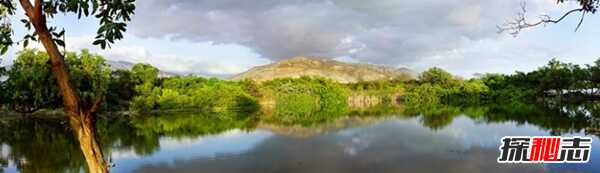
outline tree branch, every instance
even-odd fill
[[[37,16],[41,16],[42,14],[42,0],[35,0],[34,7],[33,7],[35,12]]]
[[[100,106],[102,102],[102,95],[100,95],[96,97],[94,102],[90,108],[89,110],[89,114],[91,115],[95,114],[98,109]]]
[[[28,16],[34,11],[33,8],[33,7],[29,0],[19,0],[20,3],[23,8]],[[31,15],[33,15],[32,13]]]
[[[568,16],[574,13],[578,12],[582,12],[582,16],[575,30],[576,32],[582,24],[586,11],[584,8],[573,9],[567,12],[557,19],[553,19],[548,15],[542,15],[539,17],[539,21],[532,23],[528,22],[526,16],[527,11],[525,3],[521,3],[521,12],[517,13],[516,17],[511,21],[509,21],[502,25],[498,26],[498,33],[508,32],[510,35],[517,36],[522,30],[540,25],[544,25],[550,23],[558,23],[563,20]]]
[[[585,17],[586,11],[583,11],[579,22],[578,23],[575,29],[575,31],[579,31],[578,30],[583,22],[583,21]]]
[[[43,18],[42,9],[42,0],[35,0],[35,4],[33,6],[29,0],[18,0],[25,11],[27,16],[30,18],[30,22],[33,24],[34,23],[39,25],[42,24],[45,26],[45,19]]]

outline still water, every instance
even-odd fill
[[[539,111],[529,112],[528,119],[518,112],[504,113],[486,108],[481,110],[462,109],[435,111],[439,115],[426,112],[407,115],[347,116],[306,126],[273,124],[252,120],[247,121],[214,119],[205,114],[163,115],[142,119],[104,118],[99,120],[97,128],[104,151],[112,164],[111,172],[228,172],[258,172],[320,172],[324,173],[373,172],[487,172],[600,172],[600,153],[599,138],[590,130],[596,117],[585,111],[576,112],[559,109],[555,112],[542,110],[543,115],[536,115]],[[0,162],[1,172],[85,172],[85,161],[64,120],[6,118],[0,121]],[[507,135],[524,136],[547,135],[578,136],[589,136],[594,139],[590,162],[585,164],[499,164],[495,161],[499,155],[500,138]]]

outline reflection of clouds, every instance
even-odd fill
[[[446,128],[433,131],[421,125],[418,118],[404,120],[392,119],[369,126],[350,128],[335,132],[319,134],[304,138],[296,138],[283,135],[275,135],[265,139],[245,152],[227,152],[222,155],[235,156],[226,158],[216,157],[211,158],[203,157],[198,157],[187,160],[177,160],[169,164],[150,164],[140,165],[136,172],[287,172],[291,173],[318,172],[342,172],[346,173],[361,172],[453,172],[461,173],[466,172],[538,172],[543,171],[541,165],[502,165],[495,162],[498,155],[497,146],[489,147],[477,145],[465,147],[469,141],[462,139],[472,137],[467,130],[476,127],[484,129],[489,125],[478,124],[471,120],[464,120],[458,119]],[[474,128],[474,133],[484,133],[489,130],[478,131]],[[443,132],[448,128],[448,132]]]
[[[339,140],[347,140],[351,141],[356,136],[360,137],[361,143],[369,144],[373,144],[374,146],[389,145],[392,147],[400,147],[407,151],[414,152],[433,152],[438,153],[450,150],[456,150],[456,148],[460,148],[460,143],[449,135],[434,132],[427,128],[422,126],[418,118],[414,118],[410,119],[402,120],[395,119],[391,119],[387,121],[373,126],[361,128],[354,128],[343,130],[337,133]]]
[[[4,159],[5,160],[7,165],[4,165],[0,164],[0,173],[5,172],[9,172],[7,173],[13,172],[17,172],[17,164],[10,159],[8,159],[11,154],[11,148],[9,145],[5,144],[0,144],[0,160]],[[26,161],[23,157],[22,160],[19,162],[25,163]],[[5,166],[7,167],[2,167]]]
[[[342,172],[346,173],[363,172],[452,172],[460,173],[469,172],[544,172],[554,168],[539,164],[500,164],[495,161],[499,154],[498,147],[500,137],[507,135],[548,135],[547,131],[532,125],[507,122],[487,124],[462,116],[458,116],[450,124],[441,129],[433,130],[422,125],[418,118],[404,119],[390,119],[366,126],[356,126],[333,132],[322,133],[302,138],[272,133],[264,130],[260,130],[248,133],[230,133],[202,138],[203,142],[193,146],[176,148],[175,152],[162,148],[160,152],[152,156],[158,161],[146,161],[135,164],[135,168],[127,169],[139,172],[285,172],[293,173],[318,172]],[[177,155],[179,150],[184,151],[185,158]],[[204,154],[192,154],[203,150]],[[235,147],[239,142],[244,147]]]
[[[461,116],[454,119],[452,124],[436,132],[437,134],[453,138],[462,142],[465,147],[470,147],[474,145],[488,147],[497,146],[501,138],[505,136],[523,136],[524,134],[541,136],[550,134],[548,132],[539,128],[534,125],[526,124],[518,124],[515,122],[492,123],[488,124],[476,121],[464,116]]]
[[[212,135],[202,136],[195,138],[168,137],[161,137],[159,140],[161,150],[176,150],[183,147],[191,147],[199,145],[206,142],[206,140],[214,140],[215,138],[226,139],[233,139],[238,138],[246,133],[238,129],[232,129],[216,135]],[[141,156],[135,153],[135,151],[129,148],[127,149],[120,149],[116,148],[111,152],[111,156],[115,159],[123,159],[142,158]]]
[[[140,158],[142,157],[137,154],[136,154],[134,150],[130,149],[113,149],[110,154],[112,159],[135,159]]]
[[[369,137],[364,134],[359,133],[361,128],[352,128],[348,129],[342,130],[335,134],[339,139],[338,145],[343,149],[344,153],[350,156],[356,156],[360,150],[363,150],[369,147],[370,140],[368,139]]]
[[[162,137],[159,139],[161,148],[164,149],[176,149],[185,146],[190,146],[197,145],[204,142],[204,140],[208,139],[221,138],[237,138],[244,134],[242,130],[236,129],[232,129],[215,135],[209,135],[201,136],[196,138],[192,138],[170,137]]]
[[[344,141],[340,141],[339,145],[341,146],[346,154],[350,156],[355,156],[361,151],[368,148],[370,144],[369,141],[370,140],[366,140],[361,136],[354,136],[356,137],[352,137],[350,140]]]
[[[10,152],[10,146],[9,146],[5,144],[1,144],[0,147],[0,157],[3,158],[7,158]]]
[[[250,133],[238,133],[242,131],[236,132],[226,132],[221,135],[203,136],[194,139],[180,140],[170,140],[165,138],[161,139],[161,150],[157,155],[169,156],[173,157],[186,158],[202,156],[209,157],[215,156],[219,153],[238,153],[250,149],[262,140],[269,137],[270,133],[261,131],[257,131]],[[163,144],[167,145],[169,147],[162,148]],[[185,142],[178,142],[183,141]]]
[[[260,131],[246,132],[239,130],[230,130],[223,133],[215,135],[201,136],[194,138],[178,138],[164,137],[160,139],[160,150],[149,156],[142,156],[138,155],[131,149],[120,150],[116,149],[111,154],[112,157],[117,166],[110,171],[115,172],[131,172],[137,166],[147,164],[165,164],[170,165],[174,164],[174,161],[183,160],[188,160],[194,158],[213,158],[223,156],[223,153],[243,153],[253,148],[262,141],[269,138],[272,134],[266,131]]]
[[[340,131],[336,134],[341,147],[347,155],[358,157],[364,157],[365,154],[385,145],[391,148],[400,148],[407,152],[425,154],[437,154],[443,157],[459,154],[460,155],[468,154],[474,148],[490,148],[495,151],[499,144],[500,139],[505,136],[521,136],[525,135],[534,136],[540,136],[549,135],[549,132],[531,124],[520,124],[513,122],[486,123],[477,121],[465,116],[459,116],[454,119],[451,124],[441,129],[433,130],[423,126],[420,121],[416,118],[405,120],[390,120],[370,127],[352,128]],[[564,134],[567,135],[584,135],[582,134]]]

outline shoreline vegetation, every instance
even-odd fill
[[[413,120],[432,131],[443,130],[458,119],[466,118],[483,123],[509,123],[533,125],[554,135],[581,132],[585,134],[600,136],[600,105],[598,99],[600,73],[600,60],[593,65],[579,66],[554,60],[532,72],[509,74],[486,74],[470,79],[461,79],[439,68],[428,69],[411,80],[383,80],[352,83],[339,83],[329,79],[317,77],[281,78],[259,83],[251,80],[232,81],[192,76],[160,76],[158,69],[147,64],[136,64],[129,70],[112,70],[102,57],[86,51],[76,53],[68,53],[66,58],[74,84],[78,90],[83,102],[90,102],[99,95],[103,96],[99,115],[95,121],[98,143],[105,156],[126,149],[141,157],[158,153],[161,147],[160,140],[165,138],[187,139],[236,131],[250,131],[262,129],[292,137],[303,138],[375,122],[403,119]],[[12,148],[10,157],[0,158],[2,163],[27,161],[19,166],[19,172],[81,172],[86,169],[86,159],[77,139],[66,120],[67,115],[61,109],[62,102],[47,63],[47,55],[42,51],[26,50],[18,54],[11,69],[0,69],[0,106],[0,142]],[[46,157],[39,157],[39,153],[45,153]]]
[[[210,112],[222,118],[235,118],[241,114],[250,115],[260,114],[268,122],[275,122],[283,124],[309,124],[316,122],[325,121],[382,105],[400,107],[404,110],[423,110],[429,107],[443,105],[465,105],[516,104],[527,103],[553,106],[560,105],[579,105],[600,99],[600,58],[595,64],[582,66],[558,61],[554,59],[547,64],[531,72],[517,72],[513,74],[483,74],[470,79],[461,79],[440,68],[434,67],[419,74],[416,79],[402,80],[382,80],[351,83],[341,83],[321,77],[307,76],[296,78],[278,78],[260,83],[247,79],[234,81],[192,76],[177,76],[161,77],[157,68],[147,64],[136,64],[130,69],[111,69],[103,57],[84,50],[78,53],[71,52],[66,54],[66,59],[73,82],[83,102],[92,103],[99,95],[104,100],[99,109],[100,114],[121,114],[135,116],[164,112]],[[20,114],[46,116],[61,115],[62,100],[48,63],[48,55],[42,51],[29,49],[19,52],[10,69],[0,69],[0,104],[3,116]]]

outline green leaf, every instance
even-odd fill
[[[55,41],[57,45],[62,46],[63,46],[64,48],[65,44],[63,40],[56,39]]]
[[[8,46],[3,46],[0,51],[0,55],[1,53],[2,55],[6,53],[8,50]]]
[[[97,40],[92,43],[94,45],[98,45],[103,43],[105,41],[101,40]]]

